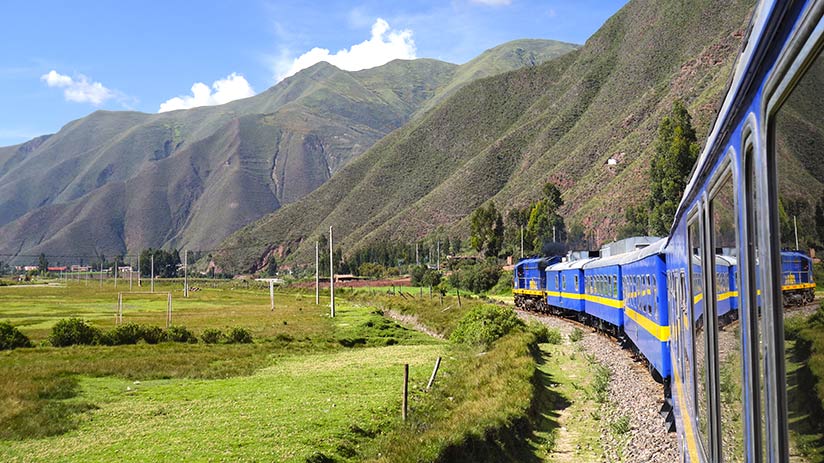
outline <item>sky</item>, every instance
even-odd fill
[[[460,64],[501,43],[522,38],[541,38],[583,44],[608,18],[622,7],[626,0],[410,0],[403,2],[371,1],[226,0],[189,2],[179,0],[47,1],[7,2],[3,5],[4,26],[0,30],[0,147],[20,143],[42,134],[57,132],[63,125],[99,109],[140,111],[150,113],[223,103],[262,92],[288,76],[319,61],[327,61],[343,69],[355,70],[378,66],[393,59],[432,58]]]

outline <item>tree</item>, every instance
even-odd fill
[[[38,258],[38,268],[41,273],[44,274],[48,271],[48,261],[44,253],[41,253]]]
[[[625,214],[626,223],[618,232],[618,239],[621,239],[636,236],[643,236],[648,234],[649,216],[646,209],[642,204],[638,206],[630,206],[626,209]]]
[[[478,252],[482,252],[487,256],[497,256],[501,249],[504,229],[502,216],[497,210],[493,202],[490,202],[488,207],[481,206],[472,213],[470,217],[470,242],[472,247]]]
[[[650,179],[651,195],[649,201],[649,232],[658,235],[668,234],[691,170],[698,156],[699,148],[695,132],[691,124],[691,117],[682,101],[676,100],[673,104],[671,114],[663,119],[659,127],[655,148],[655,154],[651,164]]]
[[[278,266],[277,262],[274,256],[275,255],[270,255],[268,260],[267,267],[267,275],[270,276],[274,276],[277,274]]]

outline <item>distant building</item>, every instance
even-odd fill
[[[50,266],[46,269],[50,272],[63,272],[67,270],[69,268],[66,266]]]

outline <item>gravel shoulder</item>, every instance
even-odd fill
[[[616,341],[596,333],[590,328],[556,317],[535,315],[519,311],[519,316],[527,320],[536,320],[562,333],[566,343],[570,332],[577,327],[583,331],[583,338],[574,346],[568,344],[568,350],[573,351],[580,346],[581,351],[609,370],[610,376],[606,401],[590,412],[599,418],[600,445],[603,451],[602,461],[615,462],[673,462],[678,458],[676,433],[666,433],[663,418],[658,414],[663,400],[663,386],[654,381],[643,364],[633,358],[629,351],[620,348]],[[564,414],[561,414],[554,448],[559,453],[568,452],[569,447],[576,448],[579,437],[567,433],[568,426],[563,422]],[[554,454],[548,461],[571,461]],[[573,461],[594,461],[577,459]]]

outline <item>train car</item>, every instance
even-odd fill
[[[626,337],[644,357],[647,361],[651,371],[659,380],[666,381],[670,376],[670,329],[667,299],[666,261],[662,250],[666,241],[662,240],[647,247],[631,253],[626,257],[622,266],[622,274],[624,309],[624,332]]]
[[[815,291],[815,284],[812,269],[812,259],[808,256],[798,251],[783,251],[781,254],[782,276],[782,289],[784,305],[798,305],[814,301]]]
[[[824,142],[824,106],[810,103],[820,100],[824,69],[824,0],[762,0],[756,6],[726,94],[688,182],[665,247],[671,339],[672,395],[682,462],[776,462],[821,460],[824,450],[806,444],[819,438],[807,427],[816,396],[806,393],[797,375],[806,370],[808,359],[796,352],[792,340],[785,339],[784,319],[794,314],[784,309],[785,293],[795,298],[809,298],[815,289],[806,259],[781,253],[782,248],[795,241],[782,224],[782,205],[813,204],[821,187],[810,188],[801,184],[802,178],[811,178],[819,186],[824,180],[818,168],[822,163],[820,147]],[[716,259],[716,249],[734,249],[735,262]],[[727,324],[725,315],[735,311],[739,320]],[[724,269],[733,277],[724,286]],[[811,223],[811,217],[800,216],[799,222]],[[806,291],[805,296],[796,296],[795,289]],[[784,363],[792,357],[792,369]]]
[[[542,257],[536,258],[521,259],[514,267],[513,276],[513,293],[515,305],[526,310],[537,311],[543,311],[545,308],[545,297],[546,279],[545,269],[549,266],[560,261],[560,257]]]
[[[594,260],[588,258],[554,264],[546,269],[547,295],[547,303],[552,311],[558,314],[566,312],[583,313],[585,303],[584,299],[585,291],[583,266]]]
[[[621,266],[630,253],[610,257],[595,259],[583,265],[586,291],[584,309],[586,316],[592,320],[592,324],[597,328],[616,336],[621,336],[624,324],[623,297],[623,290]]]

